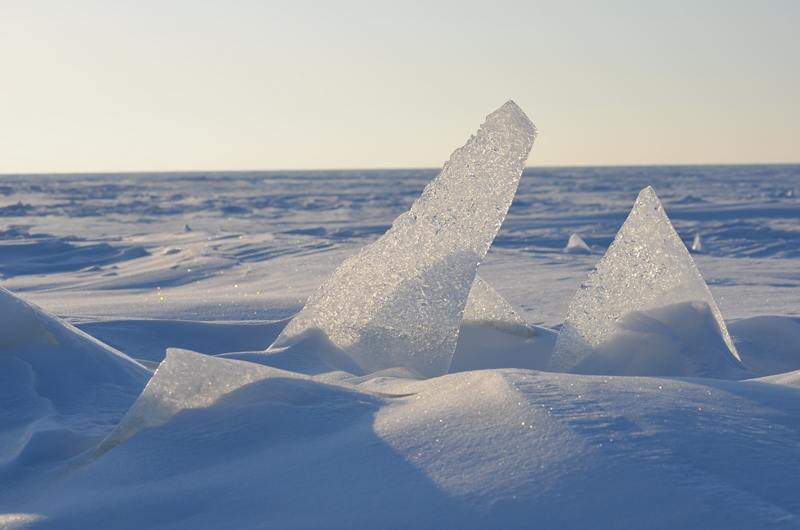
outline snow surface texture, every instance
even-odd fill
[[[321,333],[293,356],[262,352],[342,261],[383,234],[435,176],[435,170],[139,175],[6,176],[0,179],[0,285],[64,318],[60,319],[4,290],[0,297],[0,469],[0,528],[54,529],[115,528],[551,528],[800,528],[800,296],[799,166],[552,168],[526,170],[505,222],[479,270],[490,291],[474,280],[448,375],[419,381],[396,367],[367,376],[331,367],[318,354],[339,350]],[[759,377],[737,382],[701,377],[605,376],[544,372],[570,301],[598,257],[594,254],[562,252],[571,234],[580,234],[593,253],[610,246],[639,190],[654,184],[685,246],[702,233],[703,252],[694,257],[722,312],[744,366]],[[663,361],[676,343],[696,357],[724,343],[709,305],[696,300],[628,313],[616,335],[626,349],[641,339]],[[163,364],[142,393],[151,374],[123,355]],[[534,324],[535,336],[514,333],[514,314]],[[631,364],[622,356],[599,359],[617,371]],[[649,362],[644,366],[654,374],[662,364]]]
[[[590,274],[573,299],[548,366],[551,371],[629,375],[663,375],[738,378],[746,377],[747,373],[741,364],[720,312],[706,284],[696,267],[685,245],[675,231],[651,186],[641,191],[628,217],[605,255]]]
[[[286,327],[271,348],[287,348],[314,330],[320,330],[367,374],[394,367],[402,367],[426,377],[440,376],[447,372],[456,348],[459,327],[478,268],[502,223],[515,194],[524,166],[536,135],[536,129],[517,105],[509,101],[491,115],[465,146],[455,151],[438,176],[428,185],[409,211],[397,218],[388,232],[343,263],[307,302],[303,309]]]
[[[12,495],[16,483],[27,476],[29,469],[45,463],[51,464],[63,462],[82,453],[104,439],[133,403],[151,376],[151,372],[133,360],[0,287],[0,422],[0,497]]]

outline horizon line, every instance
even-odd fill
[[[314,168],[292,169],[192,169],[170,170],[116,170],[112,171],[44,172],[30,172],[0,173],[0,178],[18,176],[93,175],[127,175],[150,174],[181,174],[204,173],[287,173],[320,172],[367,171],[441,171],[441,167],[374,167],[370,168]],[[524,171],[535,169],[563,169],[604,168],[641,168],[664,167],[746,167],[769,166],[799,166],[800,162],[775,162],[773,163],[690,163],[668,164],[661,163],[651,164],[605,164],[593,165],[589,164],[573,165],[543,165],[525,166]]]

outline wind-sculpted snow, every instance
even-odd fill
[[[0,262],[0,277],[79,271],[88,268],[114,264],[146,256],[148,252],[140,246],[117,248],[105,243],[79,245],[50,236],[31,237],[23,232],[19,237],[11,238],[0,237],[0,254],[3,258]]]
[[[791,318],[775,316],[758,316],[731,322],[728,327],[743,364],[752,372],[764,376],[796,371],[800,370],[800,318]]]
[[[165,408],[147,407],[168,421],[143,429],[98,458],[58,478],[19,503],[0,496],[0,513],[41,514],[41,529],[236,528],[526,528],[537,525],[546,528],[797,528],[800,510],[797,488],[800,474],[800,391],[785,384],[633,377],[605,377],[512,370],[473,371],[420,381],[388,377],[373,379],[350,389],[278,372],[239,386],[239,378],[262,367],[201,356],[183,353],[153,383]]]
[[[624,373],[632,375],[672,375],[741,378],[745,373],[716,303],[684,244],[675,231],[653,189],[649,187],[641,191],[628,217],[605,255],[590,274],[573,299],[548,366],[552,371],[565,371],[575,368],[583,373]],[[695,329],[693,338],[687,338],[675,333],[685,326]],[[694,348],[697,339],[712,349]]]
[[[514,196],[526,160],[536,135],[536,128],[513,102],[509,102],[488,117],[486,122],[464,147],[455,151],[439,175],[428,185],[409,211],[396,219],[391,229],[378,240],[344,262],[308,301],[303,309],[284,330],[272,347],[281,348],[294,344],[307,329],[320,329],[366,373],[394,367],[405,367],[429,378],[446,373],[456,347],[459,326],[477,270],[501,224]]]
[[[0,287],[0,497],[11,495],[26,466],[61,462],[93,447],[106,436],[134,401],[152,374],[133,360]]]

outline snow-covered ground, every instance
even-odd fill
[[[512,206],[477,273],[535,329],[535,337],[472,321],[463,323],[448,375],[420,379],[411,371],[391,368],[374,375],[335,356],[342,352],[325,334],[310,334],[293,349],[264,355],[291,318],[344,260],[378,239],[419,196],[439,170],[0,176],[0,276],[0,392],[0,528],[318,528],[497,527],[800,528],[800,193],[800,166],[706,166],[702,167],[529,168],[523,174]],[[631,355],[583,362],[582,374],[545,371],[557,338],[576,293],[613,241],[642,190],[651,185],[709,289],[725,324],[717,326],[712,306],[665,298],[664,308],[631,307],[612,346],[635,344]],[[724,371],[705,367],[704,377],[677,377],[647,355],[707,354],[706,340],[726,358]],[[644,374],[623,375],[632,358]],[[726,347],[725,326],[734,348]]]

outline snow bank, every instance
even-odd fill
[[[775,316],[758,316],[731,322],[728,326],[743,363],[750,371],[760,375],[770,375],[800,370],[800,319]]]
[[[149,380],[151,372],[122,353],[107,346],[0,287],[0,412],[0,495],[11,495],[15,482],[25,476],[25,466],[50,465],[67,460],[99,443],[120,420]]]
[[[354,389],[272,371],[273,376],[238,385],[242,374],[262,372],[255,366],[171,351],[169,370],[152,383],[166,403],[167,421],[141,430],[97,459],[65,475],[38,494],[8,510],[8,502],[0,498],[0,509],[40,516],[39,529],[181,527],[289,528],[420,527],[527,527],[533,521],[544,527],[620,528],[646,524],[654,528],[759,528],[797,525],[800,506],[795,487],[800,469],[800,395],[794,387],[724,381],[592,376],[512,370],[466,372],[418,382],[388,377],[371,379]],[[178,391],[174,399],[166,389]]]

